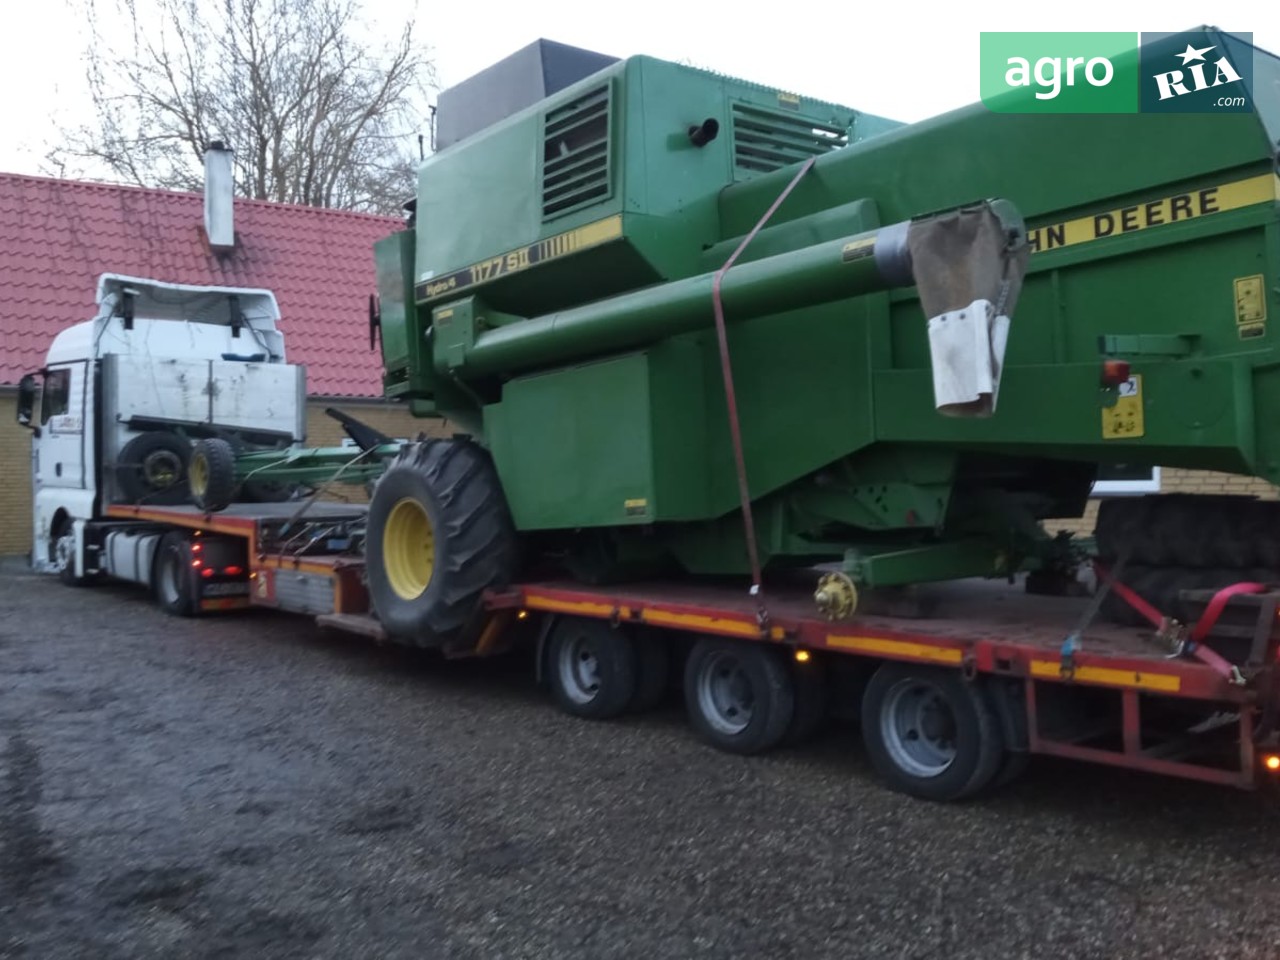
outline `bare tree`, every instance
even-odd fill
[[[419,109],[435,71],[416,40],[412,17],[383,43],[363,38],[357,0],[118,0],[105,21],[96,0],[85,0],[93,43],[85,56],[95,111],[95,123],[68,134],[66,145],[50,153],[49,160],[62,175],[97,169],[128,183],[179,190],[199,190],[203,181],[203,153],[210,141],[222,141],[233,149],[238,194],[257,199],[392,214],[412,195],[423,119]]]

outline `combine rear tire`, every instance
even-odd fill
[[[405,446],[380,477],[371,498],[367,524],[367,570],[372,606],[390,638],[409,645],[438,648],[458,638],[467,628],[475,626],[484,590],[506,587],[516,570],[516,536],[497,475],[487,452],[468,438],[430,439]]]
[[[216,511],[224,509],[233,502],[237,491],[235,472],[235,454],[231,445],[223,439],[209,438],[198,441],[193,448],[188,467],[191,494],[197,505],[207,511]]]

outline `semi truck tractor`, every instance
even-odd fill
[[[146,528],[172,553],[176,582],[150,570],[160,601],[177,614],[216,608],[204,584],[242,576],[246,603],[313,613],[321,625],[461,657],[524,649],[557,703],[572,714],[601,720],[648,708],[678,690],[697,734],[720,749],[753,754],[805,739],[832,717],[855,718],[874,766],[893,787],[930,799],[959,800],[1009,780],[1039,753],[1255,789],[1280,769],[1275,718],[1280,516],[1274,502],[1245,497],[1140,497],[1105,502],[1092,537],[1047,533],[1044,520],[1081,516],[1105,464],[1195,467],[1280,482],[1280,365],[1268,320],[1280,307],[1280,60],[1208,27],[1196,33],[1230,64],[1248,58],[1253,85],[1243,110],[1051,115],[979,103],[914,125],[642,55],[619,61],[542,40],[440,96],[437,151],[424,161],[403,228],[377,243],[367,337],[383,358],[385,396],[458,427],[454,435],[399,443],[349,422],[358,455],[244,434],[249,425],[184,420],[186,504],[147,503],[117,490],[55,530],[55,515],[36,523],[51,562],[74,580],[115,567],[111,536]],[[372,484],[368,507],[251,503],[251,481],[287,487],[342,477]],[[219,320],[218,362],[271,370],[284,348],[247,360]]]

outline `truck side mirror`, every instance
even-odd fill
[[[25,374],[19,382],[16,409],[16,419],[19,425],[32,429],[38,437],[40,431],[38,427],[33,425],[36,390],[36,384],[35,377],[31,374]]]

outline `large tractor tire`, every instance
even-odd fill
[[[430,439],[405,446],[378,480],[370,502],[367,525],[367,573],[372,606],[389,637],[398,642],[419,647],[441,647],[475,626],[484,590],[506,587],[515,573],[517,558],[516,535],[496,472],[486,451],[468,438]]]

